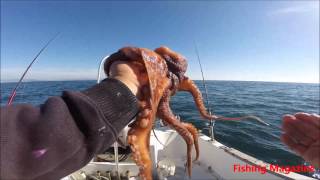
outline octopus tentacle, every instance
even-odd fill
[[[199,133],[198,135],[198,130],[190,123],[181,122],[182,125],[190,132],[193,137],[195,150],[196,152],[196,156],[194,160],[192,161],[194,161],[198,160],[200,153],[199,145],[198,141]],[[164,120],[163,121],[164,125],[167,126],[168,126],[170,122],[168,122]]]
[[[130,130],[129,130],[127,139],[131,149],[133,153],[132,154],[133,159],[139,167],[139,175],[141,179],[146,180],[152,180],[152,163],[150,155],[150,134],[152,127],[153,122],[155,119],[155,112],[152,108],[152,104],[149,100],[148,96],[150,96],[150,92],[148,90],[148,85],[145,86],[140,89],[142,89],[141,96],[139,100],[139,107],[140,111],[136,117],[136,119],[133,124],[130,125]]]
[[[170,90],[167,90],[164,94],[164,95],[159,104],[157,113],[158,117],[165,121],[171,127],[177,131],[182,137],[185,141],[187,145],[187,170],[189,177],[191,177],[192,159],[192,147],[194,143],[193,137],[191,133],[189,131],[174,115],[171,110],[169,106],[170,94]]]
[[[206,119],[222,120],[235,121],[248,119],[252,119],[257,121],[258,122],[268,126],[270,125],[258,117],[250,115],[249,116],[235,117],[233,118],[221,116],[211,115],[207,112],[206,108],[204,105],[202,96],[200,91],[196,85],[192,80],[185,76],[180,83],[178,89],[180,91],[187,91],[191,93],[193,97],[197,107],[201,115]]]
[[[192,146],[194,145],[196,153],[195,161],[199,158],[199,153],[198,134],[197,130],[192,124],[181,122],[176,118],[169,105],[170,101],[170,97],[174,95],[176,91],[186,91],[191,93],[194,99],[196,105],[202,117],[212,120],[238,120],[250,118],[255,119],[262,123],[267,124],[257,117],[253,116],[247,116],[235,118],[229,118],[221,116],[217,116],[209,114],[204,104],[201,93],[193,81],[184,75],[187,69],[188,64],[186,58],[166,47],[163,46],[152,51],[145,48],[129,47],[125,47],[110,56],[104,66],[105,74],[113,76],[116,72],[109,72],[112,64],[118,61],[126,61],[131,67],[139,83],[143,87],[139,89],[137,96],[140,108],[140,112],[133,123],[129,125],[131,128],[128,133],[128,142],[133,153],[133,159],[139,167],[140,179],[152,180],[152,164],[149,147],[150,141],[150,134],[156,115],[164,121],[168,125],[179,133],[187,144],[187,174],[191,177],[192,155]]]
[[[198,140],[198,135],[199,137],[198,130],[190,123],[182,122],[182,125],[190,132],[193,137],[195,150],[196,152],[196,156],[194,160],[194,161],[198,160],[200,152]]]
[[[140,112],[136,118],[136,121],[131,125],[131,129],[129,130],[127,139],[131,149],[133,153],[132,158],[133,156],[133,159],[139,167],[140,174],[139,172],[139,174],[141,179],[148,179],[148,180],[152,179],[152,163],[149,151],[149,145],[150,141],[149,140],[151,128],[151,118],[150,109],[146,108]]]
[[[202,95],[200,91],[194,82],[195,81],[193,81],[187,77],[184,77],[182,81],[180,83],[178,89],[179,87],[179,91],[187,91],[191,93],[193,97],[197,107],[201,115],[206,119],[215,119],[218,117],[210,115],[207,111],[205,105],[204,106]]]

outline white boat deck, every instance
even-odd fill
[[[199,136],[200,156],[199,160],[193,164],[191,180],[221,179],[232,180],[237,179],[241,180],[246,179],[246,180],[269,179],[275,180],[280,179],[295,179],[312,180],[312,178],[291,172],[292,173],[287,174],[280,172],[275,172],[268,170],[263,174],[259,171],[253,172],[234,172],[234,165],[265,166],[269,167],[269,164],[263,162],[232,148],[227,147],[216,141],[210,141],[210,138],[204,135]],[[186,173],[185,169],[186,155],[186,145],[182,138],[174,131],[170,130],[159,129],[155,131],[159,141],[156,139],[153,133],[151,133],[150,144],[150,153],[154,163],[154,179],[181,180],[188,180],[189,178]],[[90,162],[89,164],[80,170],[88,174],[94,174],[98,171],[103,172],[116,170],[116,165],[112,162]],[[123,174],[128,171],[130,171],[130,180],[139,179],[137,178],[138,168],[131,160],[119,163],[119,170],[118,172]],[[159,171],[159,163],[166,162],[169,167],[174,167],[174,175],[162,177],[163,171]],[[81,180],[73,178],[72,180]],[[171,171],[166,171],[167,174]]]

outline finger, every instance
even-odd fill
[[[284,133],[291,137],[291,139],[292,139],[298,143],[302,144],[306,146],[308,146],[312,144],[315,140],[306,135],[305,133],[299,130],[294,126],[290,123],[284,123],[283,127]]]
[[[292,127],[288,125],[292,123],[292,121],[295,121],[296,119],[294,116],[290,115],[284,115],[282,119],[283,120],[282,123],[282,130],[285,131],[286,131],[287,127],[290,128],[288,127]]]
[[[292,139],[291,137],[286,134],[282,134],[281,139],[282,142],[288,146],[288,147],[299,155],[305,154],[303,153],[306,152],[307,148],[304,146],[300,144],[299,144],[293,140]]]
[[[302,156],[305,160],[310,162],[313,165],[317,167],[320,167],[320,140],[318,140],[318,141],[314,143],[310,146],[308,148],[304,153]]]
[[[296,132],[292,132],[295,134],[301,136],[300,139],[311,139],[315,141],[316,140],[320,137],[320,129],[316,127],[313,123],[307,122],[295,117],[296,116],[292,116],[288,115],[290,116],[284,116],[283,121],[283,127],[284,131],[298,131]]]
[[[301,120],[306,122],[311,123],[318,128],[320,128],[320,116],[316,114],[312,114],[312,115],[307,113],[303,113],[299,112],[301,113],[296,113],[294,116],[299,119],[301,119]]]

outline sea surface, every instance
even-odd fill
[[[215,138],[220,142],[269,163],[281,165],[308,165],[305,161],[288,149],[279,139],[281,132],[277,127],[281,127],[282,122],[281,117],[285,114],[292,114],[298,112],[319,113],[319,84],[291,83],[257,82],[227,81],[206,81],[210,106],[214,114],[230,117],[234,117],[246,115],[256,115],[273,126],[266,126],[257,122],[252,120],[237,122],[217,121],[215,124]],[[19,88],[14,103],[29,103],[37,105],[45,102],[48,97],[61,95],[62,91],[81,91],[95,84],[95,81],[51,81],[49,82],[26,82]],[[208,122],[200,117],[191,95],[185,92],[179,92],[172,98],[171,107],[176,115],[179,115],[183,121],[191,122],[205,133],[208,134],[206,129]],[[5,105],[10,94],[16,83],[1,83],[1,106]],[[203,92],[203,86],[201,81],[196,81],[199,87]]]

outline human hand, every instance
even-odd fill
[[[316,167],[320,167],[320,116],[315,114],[301,113],[297,113],[294,115],[287,115],[283,116],[283,123],[282,128],[284,133],[281,137],[282,142],[286,144],[287,146],[299,155],[305,160],[309,162]]]
[[[109,77],[114,78],[121,81],[123,83],[130,89],[133,94],[137,96],[138,95],[141,88],[142,87],[148,82],[147,76],[144,76],[141,74],[140,67],[136,64],[126,61],[116,61],[111,64],[109,73]]]

